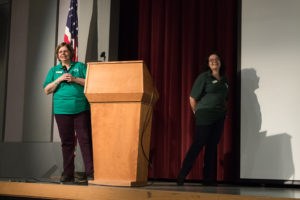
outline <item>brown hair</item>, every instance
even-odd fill
[[[71,58],[70,57],[71,61],[75,55],[75,54],[74,50],[71,45],[65,42],[60,42],[62,43],[58,44],[55,50],[55,54],[57,59],[59,60],[58,53],[60,48],[64,46],[68,47],[67,48],[70,52],[71,54],[70,56]]]

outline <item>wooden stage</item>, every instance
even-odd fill
[[[156,200],[160,199],[169,200],[189,199],[198,200],[280,200],[297,199],[300,195],[300,189],[292,188],[267,188],[259,187],[245,188],[229,186],[203,186],[200,184],[185,184],[185,186],[178,186],[173,182],[156,182],[151,185],[143,187],[117,187],[93,185],[68,185],[45,183],[32,183],[18,182],[0,181],[0,199],[5,199],[5,197],[19,197],[43,199],[87,199],[92,200],[96,199],[107,200],[143,200],[148,199]]]

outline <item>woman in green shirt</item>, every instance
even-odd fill
[[[226,102],[228,95],[228,86],[227,81],[224,75],[225,67],[221,65],[220,55],[213,53],[208,56],[208,70],[198,76],[193,86],[190,96],[190,104],[193,112],[194,112],[196,120],[196,125],[194,141],[189,149],[183,162],[183,164],[178,176],[177,183],[179,185],[183,185],[185,177],[188,175],[199,153],[205,145],[204,165],[203,172],[203,183],[206,185],[212,185],[216,183],[217,161],[217,146],[222,134],[224,125],[224,121],[226,113]]]
[[[91,133],[90,110],[89,104],[84,94],[84,88],[86,72],[86,66],[80,62],[73,62],[74,52],[73,48],[67,43],[63,42],[58,45],[55,52],[56,56],[60,63],[50,69],[44,83],[44,90],[47,95],[53,93],[53,102],[54,112],[62,144],[63,164],[64,171],[60,180],[62,182],[70,182],[74,181],[74,166],[75,130],[77,135],[84,163],[87,177],[93,179],[93,167],[92,150]]]

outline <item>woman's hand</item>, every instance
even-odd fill
[[[84,85],[85,81],[85,79],[80,78],[72,76],[72,74],[68,73],[63,74],[60,78],[61,78],[61,81],[65,81],[69,83],[73,82],[81,85]]]
[[[190,98],[190,102],[191,108],[194,114],[195,114],[196,105],[197,103],[195,99],[191,97]]]
[[[81,85],[84,86],[85,82],[85,79],[72,76],[72,74],[68,73],[63,74],[61,77],[57,78],[62,80],[60,81],[67,81],[65,82],[69,83],[73,82]]]
[[[68,73],[64,73],[63,75],[56,79],[56,82],[60,83],[64,81],[69,82],[74,82],[72,80],[75,78],[71,75],[73,74]]]

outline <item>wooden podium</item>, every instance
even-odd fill
[[[150,141],[153,105],[158,100],[158,93],[153,84],[151,76],[144,61],[121,61],[119,62],[92,62],[88,63],[85,87],[85,94],[91,106],[92,135],[93,145],[94,173],[95,180],[88,182],[93,184],[127,186],[139,186],[146,185],[148,176],[148,162],[145,156],[149,158]]]

